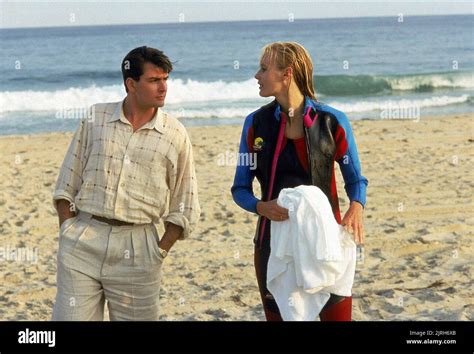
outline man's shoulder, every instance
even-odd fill
[[[102,126],[107,119],[114,115],[117,105],[122,102],[109,102],[107,103],[98,103],[90,105],[88,108],[83,110],[83,114],[81,114],[80,121],[80,126],[84,129],[91,130],[95,130],[98,126]]]
[[[185,127],[177,118],[170,114],[166,112],[163,112],[163,120],[165,123],[165,127],[168,131],[172,132],[173,131],[177,131],[179,135],[187,135],[187,131]]]
[[[163,119],[164,123],[165,133],[168,137],[177,143],[177,146],[184,146],[181,144],[186,144],[186,142],[190,143],[190,140],[188,132],[185,126],[174,116],[168,113],[163,112]]]
[[[92,115],[93,113],[94,117],[95,118],[99,119],[109,118],[114,115],[118,105],[121,104],[121,101],[117,101],[119,102],[115,102],[97,103],[92,105],[90,109]]]
[[[97,103],[92,105],[88,107],[86,114],[82,118],[82,123],[90,129],[94,129],[95,127],[100,126],[108,119],[113,116],[118,106],[121,102],[109,102],[105,103]]]

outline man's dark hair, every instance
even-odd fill
[[[141,75],[143,75],[143,68],[145,63],[148,62],[152,63],[160,68],[167,73],[170,73],[173,69],[172,64],[168,57],[161,51],[157,49],[145,46],[138,47],[130,51],[125,57],[122,62],[122,67],[121,67],[125,88],[128,93],[128,89],[126,83],[127,78],[131,78],[136,81],[139,81]]]

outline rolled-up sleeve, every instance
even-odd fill
[[[82,119],[74,135],[62,164],[53,194],[53,203],[56,210],[57,210],[57,200],[64,199],[72,203],[82,184],[82,176],[88,153],[87,145],[88,147],[88,132],[86,119]]]
[[[192,233],[196,226],[201,213],[198,197],[198,189],[194,163],[192,145],[186,132],[184,141],[178,155],[177,164],[172,167],[168,177],[170,190],[169,212],[164,221],[166,226],[167,223],[172,223],[184,228],[180,239],[185,239]]]

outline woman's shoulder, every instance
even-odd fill
[[[251,124],[256,116],[259,116],[265,113],[272,113],[275,111],[276,107],[276,101],[273,101],[269,103],[264,105],[247,115],[246,120],[245,118],[244,126]]]
[[[345,113],[327,104],[319,102],[315,102],[314,106],[316,110],[328,113],[334,116],[340,124],[345,125],[349,123],[349,121]]]

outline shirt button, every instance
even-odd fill
[[[121,185],[119,186],[124,187],[125,185],[125,183],[123,182],[119,184]]]

